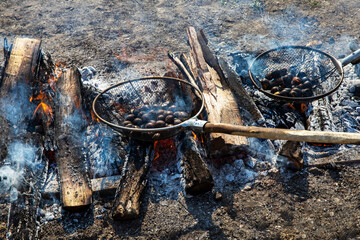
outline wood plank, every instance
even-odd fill
[[[140,199],[143,192],[146,186],[147,182],[147,176],[151,165],[152,157],[152,151],[153,147],[152,143],[148,143],[136,141],[131,141],[129,145],[130,146],[129,157],[125,164],[123,173],[116,193],[113,207],[112,216],[114,220],[123,220],[134,219],[140,216],[140,206],[141,204]]]
[[[58,166],[60,180],[62,205],[65,209],[72,210],[80,210],[89,206],[92,202],[92,192],[86,169],[84,165],[84,160],[81,156],[81,132],[85,123],[81,107],[81,102],[80,73],[76,68],[66,69],[57,82],[55,117],[55,140],[57,148],[55,154],[56,161]]]
[[[36,133],[28,132],[26,128],[29,116],[28,109],[29,98],[32,96],[31,85],[34,81],[38,66],[41,41],[37,39],[21,38],[16,38],[14,45],[4,71],[4,75],[0,94],[1,112],[1,158],[7,166],[22,174],[21,181],[17,184],[11,186],[12,197],[10,197],[10,202],[7,226],[7,239],[30,239],[34,237],[36,232],[36,212],[40,202],[40,193],[36,190],[42,188],[47,170],[47,163],[43,162],[41,145],[42,145],[42,136]],[[17,117],[11,115],[10,106],[16,113]],[[36,162],[36,169],[30,166]],[[14,151],[16,151],[17,156],[14,160]],[[25,159],[17,159],[20,156]]]
[[[204,52],[205,47],[203,47],[199,41],[197,31],[192,27],[187,28],[187,32],[191,49],[189,58],[192,59],[189,64],[193,69],[191,71],[200,82],[200,88],[202,89],[206,106],[206,110],[209,122],[218,123],[225,123],[238,125],[242,125],[242,121],[240,111],[232,92],[227,85],[222,79],[224,74],[218,74],[219,69],[215,67],[216,69],[208,65],[205,59],[205,54],[207,59],[213,63],[215,57],[213,55],[210,50]],[[208,148],[210,157],[217,157],[227,155],[236,146],[248,145],[247,139],[242,136],[234,136],[218,133],[209,133],[209,146]],[[200,40],[203,45],[206,44],[205,40]]]

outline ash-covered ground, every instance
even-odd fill
[[[91,66],[97,70],[97,75],[89,83],[100,89],[122,80],[151,75],[161,75],[176,68],[167,57],[167,52],[184,53],[189,51],[185,27],[190,26],[203,29],[208,37],[210,47],[219,56],[225,57],[234,68],[233,55],[240,52],[249,55],[269,49],[275,46],[293,44],[305,45],[311,42],[338,58],[350,53],[360,36],[360,20],[359,1],[332,0],[274,1],[247,0],[243,1],[164,1],[52,0],[46,1],[26,0],[0,1],[0,43],[6,37],[11,43],[18,35],[42,39],[42,48],[51,54],[55,62],[60,62],[66,66],[76,66],[80,68]],[[85,213],[69,213],[63,210],[57,197],[44,200],[39,211],[39,239],[356,239],[360,234],[360,168],[359,164],[333,166],[320,168],[312,167],[295,172],[276,165],[273,158],[260,160],[255,158],[250,161],[237,160],[232,164],[227,164],[218,169],[211,169],[215,180],[215,190],[222,193],[222,197],[209,193],[194,197],[184,196],[179,167],[175,162],[167,170],[151,172],[147,189],[143,199],[140,218],[132,221],[114,222],[110,216],[112,196],[94,196],[94,206]],[[354,125],[358,124],[359,99],[350,95],[339,105],[337,111],[348,108]],[[349,73],[340,93],[347,92],[359,79],[353,67],[344,68]],[[0,237],[4,239],[6,232],[7,204],[0,201]]]

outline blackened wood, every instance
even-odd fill
[[[200,151],[200,147],[197,141],[191,132],[188,132],[180,135],[183,135],[179,137],[179,148],[182,154],[181,155],[182,174],[184,178],[185,182],[185,192],[192,195],[196,195],[210,191],[214,185],[214,181],[210,172],[202,156]]]
[[[57,92],[55,114],[55,141],[57,148],[55,154],[56,161],[58,166],[60,181],[62,206],[66,209],[71,210],[80,210],[88,206],[92,203],[92,193],[87,172],[85,166],[85,161],[81,156],[81,152],[82,142],[81,137],[84,126],[85,127],[86,121],[83,116],[81,105],[81,98],[80,73],[76,68],[66,69],[60,77],[57,83]]]
[[[115,197],[113,208],[112,216],[114,220],[121,220],[134,219],[139,217],[141,204],[140,199],[143,192],[146,186],[147,182],[147,176],[151,165],[152,155],[152,151],[153,147],[152,143],[145,143],[137,141],[130,141],[130,150],[128,155],[129,157],[125,164],[124,169]]]
[[[203,46],[206,44],[205,40],[199,41],[198,36],[200,36],[193,27],[187,28],[187,32],[191,49],[189,58],[191,59],[189,64],[195,76],[200,82],[200,87],[203,91],[208,121],[218,123],[225,123],[238,125],[242,125],[241,115],[236,101],[231,91],[227,85],[222,79],[224,74],[218,74],[219,69],[215,62],[215,58],[209,49]],[[246,138],[242,136],[234,136],[218,133],[211,133],[208,140],[209,144],[208,150],[210,157],[221,157],[228,154],[235,147],[246,145],[248,143]],[[212,64],[216,69],[208,65],[208,62]]]

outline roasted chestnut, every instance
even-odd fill
[[[284,84],[285,87],[291,87],[291,82],[293,77],[291,76],[293,75],[286,75],[282,77]]]
[[[165,118],[165,122],[171,124],[174,122],[174,116],[172,115],[167,115]]]
[[[169,107],[169,111],[175,112],[177,110],[177,106],[176,105],[172,105]]]
[[[158,115],[157,118],[157,120],[163,120],[164,121],[165,120],[165,116],[163,115]]]
[[[292,80],[291,84],[294,86],[296,86],[302,83],[302,79],[299,77],[294,77]]]
[[[309,88],[304,89],[302,91],[302,95],[305,97],[311,97],[313,94],[312,90]]]
[[[162,109],[160,109],[156,111],[156,114],[159,115],[163,115],[165,111]]]
[[[187,113],[182,111],[177,111],[179,112],[175,112],[174,115],[176,117],[180,119],[187,119],[188,118],[188,114]]]
[[[298,77],[302,79],[303,78],[307,76],[308,75],[304,72],[302,72],[300,71],[297,75]]]
[[[310,88],[311,90],[312,86],[312,83],[308,80],[303,83],[304,88]]]
[[[175,118],[174,121],[174,125],[176,125],[181,123],[183,122],[179,119]]]
[[[268,79],[265,79],[261,80],[261,85],[264,90],[269,90],[271,85],[269,80]]]
[[[173,115],[173,112],[171,111],[165,111],[164,114],[164,116]]]
[[[276,86],[275,86],[271,89],[271,93],[275,93],[280,91],[280,87]]]
[[[283,76],[287,74],[287,69],[286,68],[282,68],[281,70],[280,68],[280,75]]]
[[[155,126],[157,128],[165,127],[165,122],[161,120],[157,120],[159,121],[156,121]]]
[[[284,86],[284,82],[282,78],[278,78],[276,79],[271,82],[271,86],[273,87],[274,86],[278,86],[283,87]]]
[[[294,97],[301,97],[302,95],[302,91],[298,88],[294,88],[290,91],[289,96]]]
[[[129,121],[133,121],[136,117],[134,114],[128,114],[125,118],[125,120]]]
[[[124,121],[124,123],[123,121],[121,125],[125,126],[132,123],[130,122],[132,121]]]
[[[146,122],[152,119],[152,116],[148,113],[146,113],[141,116],[143,122]]]
[[[154,128],[155,127],[154,123],[153,123],[150,122],[146,124],[145,127],[146,128]]]
[[[135,125],[136,125],[140,126],[143,122],[141,118],[136,118],[131,122]]]
[[[291,89],[290,88],[287,88],[283,89],[280,93],[281,96],[288,96],[291,91]]]
[[[281,72],[280,70],[276,70],[274,71],[268,72],[265,76],[265,78],[269,80],[274,79],[281,77]]]

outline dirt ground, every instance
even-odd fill
[[[171,66],[166,51],[185,53],[189,51],[185,29],[188,25],[204,29],[211,47],[217,55],[226,57],[233,52],[254,52],[268,49],[276,45],[295,44],[304,45],[316,39],[327,46],[326,50],[338,56],[350,53],[349,44],[352,40],[360,38],[360,1],[334,0],[280,0],[276,1],[240,0],[153,1],[127,0],[50,0],[46,1],[28,0],[6,0],[0,2],[0,38],[8,38],[10,42],[17,36],[27,36],[42,39],[42,48],[51,54],[55,62],[60,62],[67,66],[73,65],[78,67],[93,66],[105,83],[109,83],[132,77],[165,73]],[[147,188],[143,201],[140,219],[115,223],[108,214],[111,206],[111,198],[96,196],[94,207],[85,214],[93,216],[91,222],[81,222],[77,214],[63,213],[61,218],[40,226],[39,239],[360,239],[360,165],[354,164],[327,168],[309,168],[296,172],[282,169],[256,179],[254,184],[247,188],[236,183],[222,193],[223,198],[215,200],[212,193],[194,197],[185,196],[181,191],[177,198],[154,197],[151,186]],[[1,209],[1,220],[5,219],[6,209]],[[1,222],[0,231],[4,235],[5,222]]]

